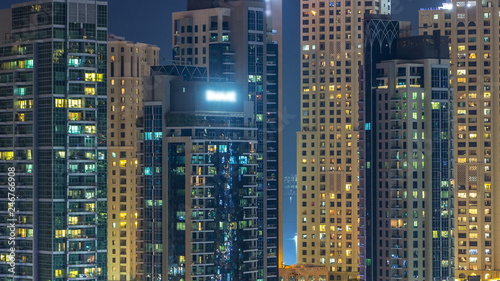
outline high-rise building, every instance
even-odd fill
[[[150,75],[150,67],[159,63],[159,48],[152,45],[127,41],[121,37],[110,35],[108,43],[108,147],[108,273],[108,280],[133,280],[136,276],[138,262],[137,257],[138,253],[143,247],[138,239],[137,230],[139,215],[136,199],[138,180],[137,176],[138,160],[137,155],[138,151],[137,142],[139,138],[136,123],[143,106],[143,77]]]
[[[498,92],[499,88],[498,77],[500,59],[499,46],[497,38],[500,8],[498,1],[459,1],[453,0],[436,9],[420,10],[420,34],[439,34],[449,36],[452,84],[454,90],[453,115],[454,126],[452,131],[454,135],[453,152],[455,176],[454,194],[456,202],[455,220],[456,228],[455,259],[456,277],[460,280],[472,279],[483,280],[500,278],[500,237],[496,228],[500,223],[500,214],[494,206],[499,204],[495,201],[500,185],[500,166],[499,147],[493,138],[499,134],[500,128],[493,123],[500,115],[498,108],[499,100]]]
[[[106,188],[107,154],[106,150],[107,110],[106,84],[107,62],[107,3],[103,1],[87,0],[42,0],[13,5],[10,9],[0,11],[0,165],[5,172],[10,167],[15,167],[15,231],[15,274],[11,272],[8,258],[12,244],[7,244],[7,237],[12,236],[5,220],[0,221],[2,241],[0,252],[0,280],[66,280],[70,279],[103,280],[107,279],[106,234],[107,223]],[[4,176],[1,181],[2,196],[0,200],[2,217],[6,217],[8,208],[7,180]]]
[[[364,63],[363,49],[365,42],[363,30],[365,16],[373,14],[390,14],[390,1],[341,1],[329,2],[316,0],[310,1],[303,0],[301,6],[301,129],[298,134],[297,145],[297,204],[298,264],[326,265],[330,271],[329,280],[348,280],[357,278],[360,265],[358,235],[359,237],[358,188],[359,167],[358,160],[358,105],[360,88],[359,71]]]
[[[279,179],[282,175],[279,160],[281,156],[280,148],[281,134],[280,118],[281,98],[279,65],[281,33],[281,1],[266,1],[250,0],[230,1],[224,0],[214,1],[210,0],[188,1],[188,11],[173,13],[173,29],[174,61],[183,65],[193,65],[207,67],[209,79],[217,78],[242,85],[241,91],[245,93],[253,108],[251,123],[257,129],[256,134],[257,139],[256,152],[258,154],[256,171],[258,216],[257,234],[254,238],[258,251],[256,255],[257,262],[255,280],[276,280],[278,275],[277,271],[281,231],[279,225],[281,189]]]
[[[410,29],[408,22],[392,21],[388,15],[366,15],[364,22],[364,44],[363,55],[365,60],[360,75],[360,85],[358,119],[360,128],[359,135],[359,206],[359,225],[360,269],[359,276],[360,280],[374,280],[378,274],[378,233],[377,212],[379,199],[377,193],[375,180],[377,179],[378,167],[373,164],[377,159],[377,108],[378,100],[376,100],[378,83],[376,67],[381,61],[395,58],[398,38],[407,37]]]
[[[163,273],[168,280],[259,280],[259,252],[258,245],[259,229],[257,177],[258,160],[256,128],[253,123],[253,102],[248,100],[241,86],[230,82],[199,81],[199,77],[187,78],[179,74],[188,72],[195,73],[199,67],[157,67],[147,84],[155,80],[159,85],[146,93],[144,123],[144,171],[146,199],[146,208],[153,208],[157,202],[147,196],[156,190],[160,192],[163,204],[162,232],[156,238],[163,238],[163,267],[169,270]],[[160,173],[162,186],[155,188],[154,175]],[[161,126],[161,131],[152,131],[155,123]],[[155,159],[161,159],[163,166],[159,162],[154,163]],[[164,116],[158,120],[154,116]]]
[[[367,243],[372,243],[370,247],[376,256],[371,257],[371,265],[375,264],[370,280],[450,280],[453,276],[453,223],[451,145],[451,96],[449,86],[449,61],[446,37],[420,36],[398,39],[394,59],[382,61],[376,65],[377,88],[372,105],[375,117],[370,124],[376,127],[374,142],[376,153],[370,164],[377,167],[375,177],[364,184],[373,190],[372,194],[376,199],[371,221],[374,229],[369,235],[374,235]]]

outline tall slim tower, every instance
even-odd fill
[[[374,230],[369,234],[373,236],[370,247],[374,252],[372,259],[374,266],[372,280],[447,280],[453,277],[453,212],[451,178],[451,103],[450,91],[448,85],[449,62],[446,37],[432,36],[420,36],[398,39],[397,54],[392,60],[385,60],[378,64],[376,70],[378,84],[372,108],[376,114],[372,124],[376,124],[375,145],[376,153],[371,165],[377,166],[376,177],[365,184],[374,189],[373,195],[376,199],[372,222]]]
[[[0,143],[0,165],[5,172],[10,166],[15,168],[15,204],[15,259],[15,274],[11,273],[6,255],[12,251],[7,243],[2,243],[0,251],[0,280],[66,280],[70,278],[90,280],[107,280],[106,235],[107,221],[106,192],[107,154],[106,150],[107,110],[106,83],[107,61],[107,3],[103,1],[87,0],[43,0],[13,5],[11,9],[0,11]],[[2,217],[7,217],[7,179],[2,177],[1,184],[2,196],[0,200]],[[7,225],[3,219],[0,223],[2,240],[7,242]]]
[[[500,59],[498,36],[497,36],[500,17],[500,9],[498,1],[453,1],[444,4],[439,8],[420,11],[420,34],[434,34],[449,35],[452,83],[455,94],[453,110],[454,116],[454,134],[455,186],[456,248],[455,261],[456,275],[459,280],[479,278],[486,280],[500,277],[500,238],[498,227],[500,223],[500,209],[496,208],[500,189],[500,152],[498,144],[495,139],[499,134],[500,128],[493,123],[499,116],[499,86],[498,75]]]
[[[109,56],[108,67],[108,193],[108,280],[131,280],[136,277],[137,267],[138,262],[137,257],[138,253],[143,247],[138,238],[138,218],[137,191],[138,179],[137,175],[138,161],[137,155],[138,151],[137,142],[138,138],[137,120],[143,105],[144,91],[143,77],[149,76],[151,66],[158,64],[159,48],[152,45],[127,41],[121,37],[110,35],[108,43],[108,52]]]
[[[358,106],[360,87],[358,70],[364,65],[364,37],[363,28],[365,16],[369,14],[390,14],[390,1],[343,1],[329,2],[315,0],[301,2],[301,130],[298,134],[297,145],[298,231],[298,263],[324,265],[330,268],[330,280],[348,280],[357,278],[360,264],[358,242],[359,228],[358,199],[358,179],[359,173],[358,154]]]
[[[282,176],[279,163],[281,134],[280,117],[280,102],[281,98],[279,62],[280,52],[278,44],[281,40],[281,1],[260,1],[256,0],[224,1],[203,0],[205,1],[188,1],[188,11],[173,14],[173,28],[174,60],[183,65],[207,66],[209,79],[215,78],[236,83],[243,86],[242,91],[247,94],[247,100],[252,101],[254,126],[256,127],[258,166],[256,170],[258,215],[258,232],[254,239],[258,249],[257,260],[257,280],[277,280],[278,253],[280,246],[280,229],[279,224],[281,189],[279,180]]]

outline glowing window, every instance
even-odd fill
[[[81,126],[79,125],[69,125],[68,132],[68,133],[73,134],[81,134]]]
[[[12,160],[14,157],[14,152],[12,151],[4,151],[0,152],[0,159],[3,160]]]
[[[33,108],[33,100],[29,99],[30,100],[18,100],[16,103],[16,108],[21,109],[26,109]]]
[[[83,104],[82,99],[69,99],[68,102],[68,107],[71,108],[82,108],[83,106]]]
[[[73,121],[78,121],[82,120],[82,113],[80,112],[69,112],[68,115],[68,120]]]
[[[85,87],[85,95],[95,95],[96,93],[96,88],[92,87]]]
[[[78,224],[78,217],[70,216],[68,218],[68,224],[70,225],[74,225]]]
[[[67,100],[65,99],[55,99],[55,107],[63,108],[67,107]]]
[[[85,128],[85,133],[90,134],[95,134],[96,132],[96,126],[94,125],[86,125]]]

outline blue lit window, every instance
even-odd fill
[[[371,130],[371,123],[366,123],[365,126],[365,130],[368,130],[366,131]]]
[[[161,140],[162,136],[162,132],[156,132],[152,133],[154,134],[154,140]]]
[[[227,153],[227,145],[220,145],[219,147],[219,151],[222,153]]]
[[[248,160],[247,156],[239,156],[239,163],[242,164],[248,164]]]
[[[150,167],[145,167],[144,170],[144,175],[152,175],[152,168]]]
[[[144,135],[144,139],[147,140],[152,140],[152,132],[145,132]]]

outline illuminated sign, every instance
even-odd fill
[[[233,91],[229,91],[225,92],[219,91],[207,90],[206,93],[206,100],[209,101],[228,102],[236,102],[236,93]]]

